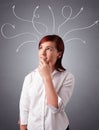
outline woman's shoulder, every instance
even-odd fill
[[[66,70],[61,72],[61,76],[62,76],[67,79],[70,78],[74,79],[74,74],[70,71],[66,69]]]
[[[37,68],[31,71],[27,74],[26,74],[25,78],[27,79],[31,79],[36,75],[34,74],[38,73],[38,69]]]

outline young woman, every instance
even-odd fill
[[[26,76],[24,81],[21,95],[20,100],[20,130],[27,130],[25,129],[32,130],[69,130],[69,121],[67,116],[65,112],[65,107],[69,100],[72,94],[74,85],[74,76],[67,70],[62,66],[62,59],[64,51],[64,45],[63,41],[59,36],[55,35],[48,35],[44,37],[43,37],[39,43],[38,49],[39,63],[38,68],[33,71]]]

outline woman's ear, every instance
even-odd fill
[[[61,58],[62,54],[63,53],[59,52],[58,57],[58,59]]]

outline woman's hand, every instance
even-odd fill
[[[51,77],[52,67],[51,63],[47,62],[45,57],[41,57],[43,58],[40,58],[39,69],[40,75],[42,76],[44,83],[46,94],[47,100],[47,104],[51,105],[57,108],[58,108],[58,97],[55,89],[53,85],[53,83]]]
[[[38,66],[40,74],[42,77],[43,78],[50,77],[51,75],[51,67],[47,62],[45,57],[41,57],[43,58],[40,58],[39,67]]]

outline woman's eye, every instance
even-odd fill
[[[43,48],[41,47],[40,45],[39,50]]]
[[[46,50],[52,51],[52,48],[50,47],[49,46]]]
[[[45,49],[41,46],[39,46],[39,50],[44,50],[49,51],[53,51],[53,48],[51,47],[46,47]]]

